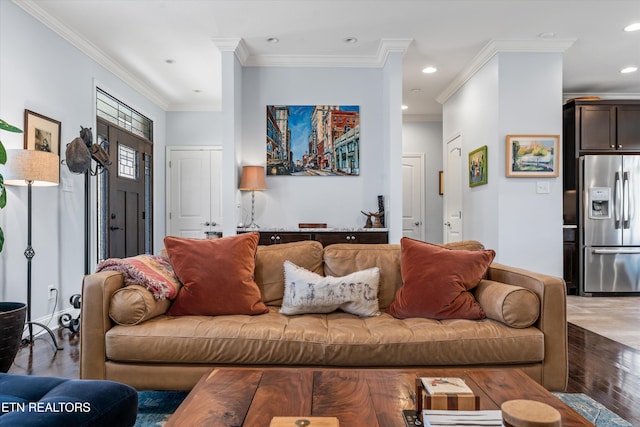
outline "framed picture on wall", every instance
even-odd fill
[[[34,150],[51,152],[60,155],[60,148],[61,126],[60,122],[29,110],[25,110],[24,117],[24,148],[30,150]]]
[[[342,105],[267,105],[266,110],[266,175],[313,176],[356,176],[360,174],[360,106]]]
[[[488,160],[487,155],[488,147],[485,145],[469,153],[468,169],[469,175],[469,186],[473,187],[486,184],[488,183]]]
[[[506,140],[506,177],[555,177],[559,176],[560,158],[560,147],[559,143],[560,139],[559,135],[507,135]]]

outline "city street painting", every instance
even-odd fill
[[[339,105],[267,105],[266,110],[266,153],[267,175],[306,176],[356,176],[360,174],[360,119],[359,106]]]
[[[555,177],[559,176],[559,154],[560,150],[559,141],[559,135],[507,135],[506,140],[506,177]]]

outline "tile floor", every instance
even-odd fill
[[[571,323],[631,347],[640,350],[640,297],[591,297],[567,296],[567,320]]]

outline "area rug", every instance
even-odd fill
[[[144,392],[139,392],[139,407],[135,427],[162,427],[184,399],[189,392],[177,391],[146,391]],[[592,423],[597,427],[616,427],[620,426],[629,427],[633,427],[632,425],[599,403],[584,394],[574,393],[553,393],[560,399]]]
[[[620,426],[625,426],[633,427],[631,424],[585,394],[577,393],[552,393],[557,397],[585,418],[591,422],[597,427]]]

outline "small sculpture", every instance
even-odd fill
[[[367,217],[366,223],[365,224],[363,228],[372,228],[373,226],[371,216],[372,218],[372,214],[371,213],[367,213],[363,211],[360,212]]]
[[[373,228],[383,228],[380,217],[384,215],[384,212],[379,212],[377,213],[370,213],[371,216],[375,218],[374,222],[373,223]]]

